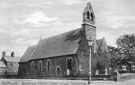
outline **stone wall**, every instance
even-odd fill
[[[21,78],[28,77],[29,70],[28,69],[28,62],[22,62],[24,63],[19,63],[18,74],[19,76],[17,77]]]
[[[83,34],[81,39],[79,43],[79,48],[77,53],[79,61],[79,72],[81,76],[88,76],[89,74],[89,62],[90,50],[89,52],[90,48],[88,44],[88,39],[87,41],[85,33],[81,33]],[[96,59],[97,58],[93,56],[96,56],[94,54],[94,50],[92,46],[91,60],[92,58],[91,62],[92,60],[91,65],[92,63],[92,75],[96,74],[95,73],[95,67],[96,63],[95,65]]]
[[[75,55],[69,55],[65,56],[61,56],[49,58],[34,60],[29,61],[29,72],[30,70],[29,75],[31,77],[40,77],[38,78],[44,77],[48,77],[46,76],[51,77],[56,77],[71,76],[76,76],[77,74],[77,66],[78,68],[77,63],[77,56]],[[72,63],[70,72],[68,75],[67,68],[67,61],[70,57],[71,61],[71,65]],[[58,70],[59,67],[59,72]]]

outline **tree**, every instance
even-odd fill
[[[119,50],[118,48],[110,46],[108,46],[108,48],[110,55],[110,62],[109,66],[113,68],[115,68],[116,64],[119,63],[120,60],[122,60],[122,55]]]
[[[110,56],[108,52],[105,50],[104,52],[102,49],[98,49],[97,53],[96,51],[96,56],[95,56],[97,60],[96,63],[96,69],[98,69],[100,74],[104,74],[105,72],[105,70],[104,69],[108,67],[109,61],[109,56]]]
[[[117,39],[116,43],[118,46],[118,48],[123,55],[124,53],[124,58],[132,58],[130,59],[135,58],[135,34],[126,34],[124,35],[123,35]]]

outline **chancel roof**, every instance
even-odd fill
[[[34,51],[35,47],[36,49],[36,44],[35,46],[29,46],[23,55],[19,62],[27,62]]]
[[[97,53],[100,49],[102,52],[105,51],[110,52],[108,51],[108,47],[105,39],[104,37],[101,39],[96,40],[96,47]]]

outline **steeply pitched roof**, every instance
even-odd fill
[[[33,46],[28,47],[21,59],[20,62],[27,62],[29,60],[44,58],[58,56],[70,54],[76,54],[76,50],[77,51],[79,46],[78,43],[79,42],[81,37],[83,33],[81,32],[83,32],[83,28],[79,28],[81,29],[78,29],[68,32],[58,35],[44,39],[40,40],[38,44],[39,45]],[[108,51],[107,44],[105,40],[105,38],[100,39],[96,40],[96,49],[98,52],[100,48],[102,51],[106,51],[104,50]]]
[[[4,62],[0,60],[0,67],[6,67],[5,63]]]
[[[35,48],[36,48],[36,44],[35,46],[29,46],[23,55],[19,62],[27,62],[32,54]]]
[[[8,62],[19,62],[21,58],[22,57],[17,57],[7,56],[2,57]]]
[[[96,53],[99,58],[102,57],[103,59],[103,56],[105,60],[108,60],[110,58],[110,54],[108,48],[108,46],[104,37],[102,39],[96,40]]]
[[[102,52],[105,51],[109,52],[108,49],[108,48],[105,38],[104,37],[101,39],[96,40],[96,49],[97,51],[101,50]]]
[[[30,60],[44,58],[58,56],[70,54],[76,54],[78,47],[79,47],[78,42],[79,42],[82,35],[83,29],[84,28],[81,28],[68,32],[61,34],[55,36],[40,40],[40,42],[38,44],[36,49],[35,50],[35,51],[31,57]]]

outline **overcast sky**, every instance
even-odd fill
[[[82,13],[86,5],[86,3],[90,1],[94,10],[96,18],[97,34],[97,39],[103,38],[104,36],[106,40],[108,45],[116,46],[115,42],[117,38],[121,35],[135,32],[135,0],[0,0],[0,51],[1,53],[4,49],[7,53],[7,55],[10,55],[11,51],[15,51],[16,55],[21,57],[28,46],[28,44],[31,45],[37,44],[38,40],[39,42],[40,36],[44,38],[72,30],[81,27],[82,19]]]

